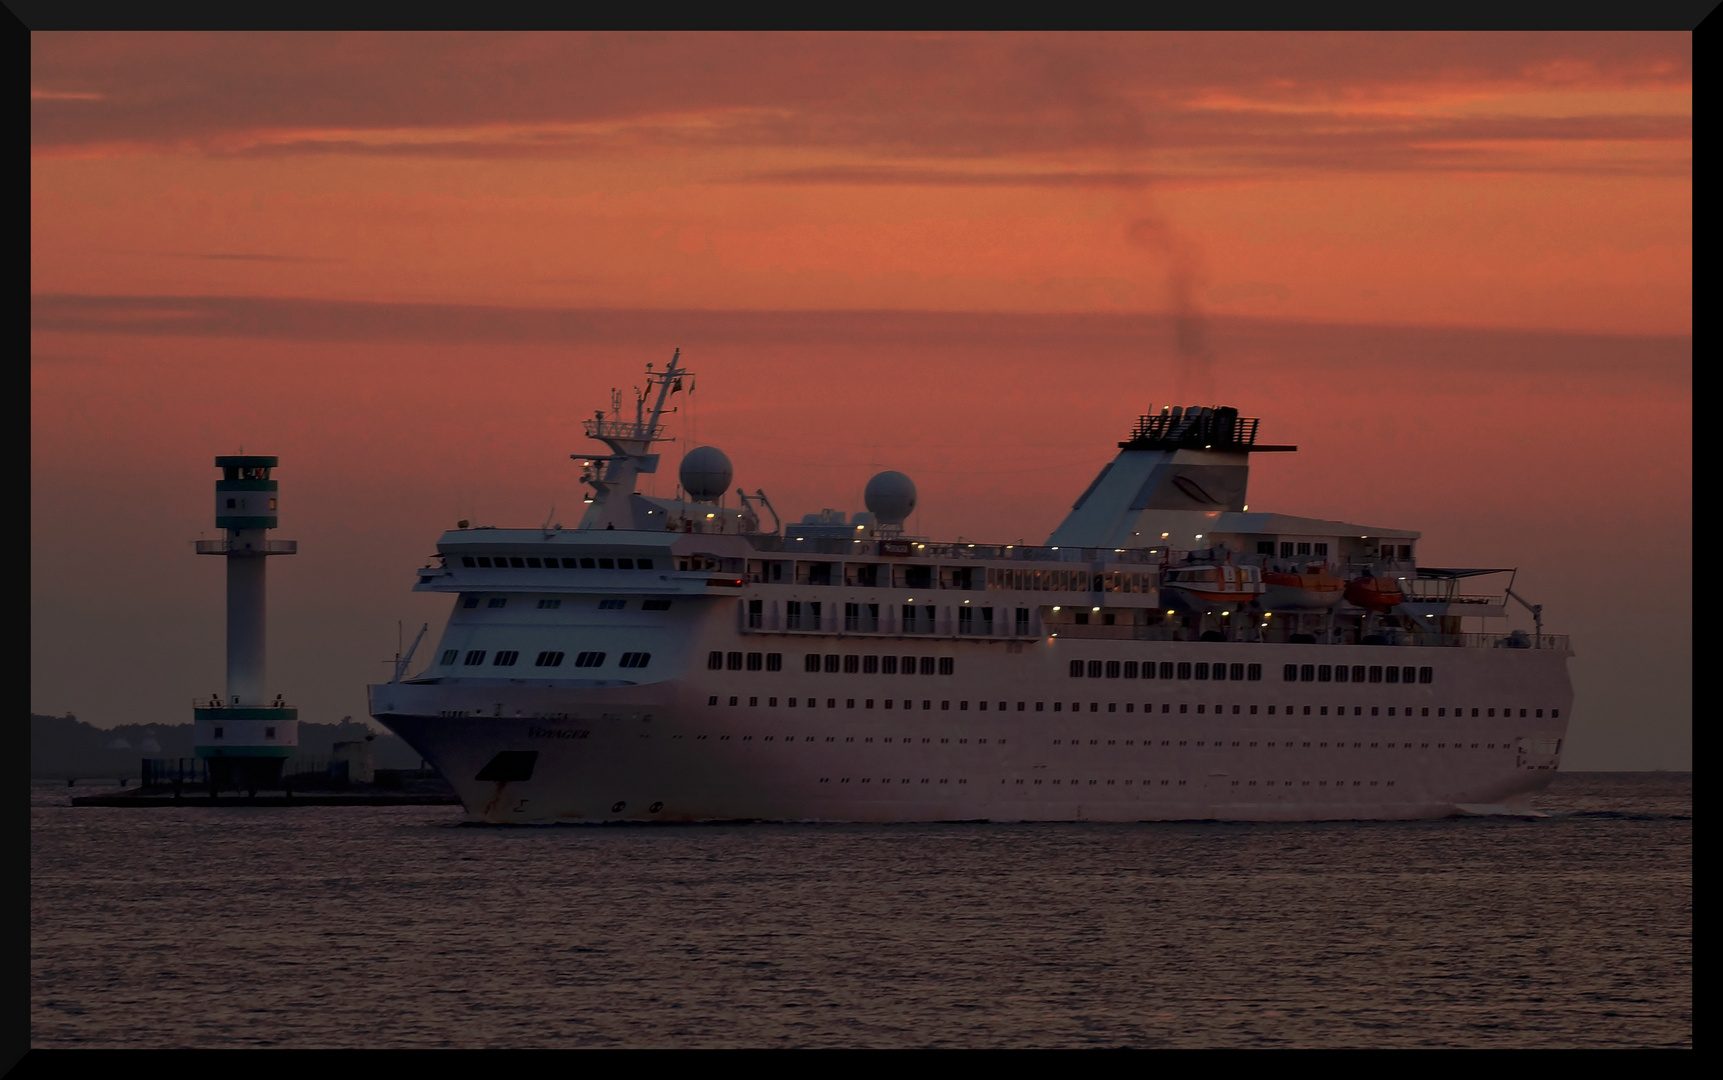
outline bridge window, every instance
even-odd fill
[[[619,666],[623,668],[643,668],[647,666],[650,660],[651,654],[646,652],[623,653],[619,661]],[[752,705],[755,699],[751,699]]]
[[[583,652],[578,654],[575,663],[575,667],[598,667],[603,665],[606,656],[605,652]]]
[[[468,666],[474,666],[482,664],[487,654],[485,650],[475,650],[467,652],[464,663]]]
[[[450,665],[455,663],[458,658],[459,651],[455,649],[451,649],[443,652],[440,662],[443,665]]]
[[[491,598],[488,603],[488,608],[495,609],[506,607],[507,598]]]
[[[626,608],[627,601],[623,599],[606,599],[600,601],[598,605],[599,610],[621,610]]]
[[[643,601],[641,605],[642,610],[653,611],[660,611],[669,610],[671,605],[671,601],[663,599],[649,599]]]
[[[542,667],[560,667],[564,658],[564,653],[560,651],[545,651],[539,653],[535,662],[535,666]]]
[[[497,652],[493,661],[494,666],[514,666],[518,660],[519,652],[514,650],[503,650]]]

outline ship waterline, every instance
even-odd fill
[[[935,543],[902,534],[916,495],[907,476],[882,473],[868,489],[870,514],[824,513],[766,531],[758,514],[773,509],[762,491],[728,507],[729,459],[709,446],[688,456],[677,499],[651,499],[632,491],[637,474],[656,470],[665,398],[685,375],[676,360],[650,377],[630,423],[618,407],[587,426],[613,452],[585,460],[594,496],[580,528],[459,528],[444,535],[414,589],[452,594],[456,605],[432,661],[415,676],[370,687],[371,714],[414,746],[452,784],[473,820],[505,824],[722,821],[1059,821],[1404,819],[1524,811],[1558,766],[1572,703],[1567,638],[1543,633],[1541,607],[1535,634],[1488,630],[1519,597],[1511,588],[1462,594],[1460,585],[1510,571],[1419,566],[1415,532],[1248,511],[1248,453],[1292,448],[1255,445],[1256,421],[1219,408],[1146,415],[1044,546]],[[1262,574],[1318,574],[1373,586],[1369,599],[1276,613],[1263,605]],[[1237,587],[1220,599],[1180,585],[1195,580]]]

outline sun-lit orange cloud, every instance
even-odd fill
[[[1160,311],[1184,302],[1301,319],[1683,333],[1691,320],[1691,44],[1685,35],[244,35],[36,35],[33,42],[33,291],[52,293],[183,293],[632,307],[1091,311]],[[1167,221],[1191,256],[1190,295],[1169,300],[1167,260],[1129,238],[1145,216]]]

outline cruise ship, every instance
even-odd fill
[[[452,596],[454,606],[428,665],[413,674],[411,649],[388,682],[368,687],[371,715],[408,742],[454,786],[471,820],[487,823],[1085,821],[1411,819],[1524,812],[1557,769],[1572,701],[1567,637],[1543,633],[1542,609],[1518,596],[1510,569],[1421,566],[1418,532],[1249,509],[1249,456],[1296,447],[1257,443],[1258,421],[1227,407],[1166,407],[1142,416],[1043,545],[944,542],[906,532],[918,496],[908,475],[884,471],[867,484],[862,512],[821,511],[784,524],[762,489],[733,491],[729,458],[707,445],[682,455],[674,498],[641,494],[639,477],[657,472],[675,397],[689,378],[679,352],[624,403],[617,393],[584,429],[609,452],[574,456],[589,492],[579,526],[501,527],[464,522],[442,536],[413,588]],[[1527,609],[1534,631],[1506,629],[1510,602]]]

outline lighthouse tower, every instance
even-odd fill
[[[222,456],[214,459],[223,476],[216,484],[216,526],[227,531],[223,539],[196,541],[197,554],[224,556],[227,569],[226,700],[216,699],[194,710],[194,754],[206,760],[213,785],[254,789],[279,783],[283,765],[297,747],[297,710],[286,706],[278,693],[272,700],[266,691],[266,561],[268,556],[296,554],[297,542],[267,539],[267,531],[276,527],[278,518],[278,482],[269,476],[279,459],[272,456]]]

